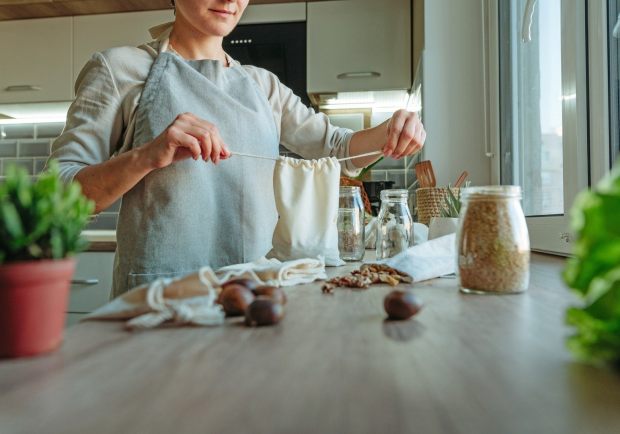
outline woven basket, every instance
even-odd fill
[[[340,186],[355,186],[360,187],[361,195],[365,210],[368,215],[372,215],[371,205],[366,191],[362,182],[357,180],[340,176]]]
[[[418,222],[428,226],[432,217],[441,217],[441,211],[445,206],[445,198],[448,194],[448,187],[427,187],[425,188],[418,188],[416,191],[416,202]],[[456,197],[459,197],[459,188],[452,188],[451,190]]]

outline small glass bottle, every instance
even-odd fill
[[[408,205],[408,190],[400,189],[394,189],[381,191],[381,206],[378,217],[376,244],[376,259],[382,259],[389,258],[405,250],[413,245],[413,222]]]
[[[523,211],[520,204],[521,194],[521,186],[485,186],[463,189],[461,193],[462,206],[457,237],[457,270],[461,291],[466,293],[485,294],[506,294],[524,292],[529,286],[529,270],[530,248],[528,231]]]
[[[354,186],[340,186],[338,220],[337,222],[339,251],[341,259],[347,261],[362,261],[365,252],[364,223],[364,207],[361,195],[360,187]]]

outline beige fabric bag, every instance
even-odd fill
[[[285,157],[280,157],[274,171],[274,190],[277,210],[279,217],[273,236],[273,248],[266,256],[284,261],[303,258],[322,257],[328,266],[337,266],[345,264],[339,257],[337,225],[339,188],[341,166],[337,159],[332,157],[315,160],[304,160]]]

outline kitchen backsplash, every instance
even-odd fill
[[[0,125],[0,183],[4,179],[6,168],[13,163],[22,166],[35,178],[44,168],[51,151],[51,145],[54,139],[61,134],[65,123],[42,123],[40,124],[32,124]],[[120,205],[120,200],[105,211],[93,217],[86,229],[115,229]]]
[[[42,123],[40,124],[32,124],[0,125],[0,183],[4,179],[6,168],[11,164],[16,164],[26,168],[28,173],[35,177],[43,170],[51,151],[51,145],[53,141],[62,131],[65,123]],[[407,171],[402,161],[385,159],[372,169],[372,180],[390,180],[395,181],[395,189],[407,186],[411,181],[406,175]],[[117,202],[103,212],[93,217],[87,228],[100,230],[105,229],[115,229],[121,201]],[[280,154],[292,157],[299,157],[281,146]]]

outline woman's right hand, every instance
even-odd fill
[[[200,159],[218,164],[222,160],[229,158],[231,154],[222,140],[216,126],[190,113],[182,113],[155,139],[139,148],[150,168],[155,169],[163,168],[175,162],[189,158],[196,160]]]

